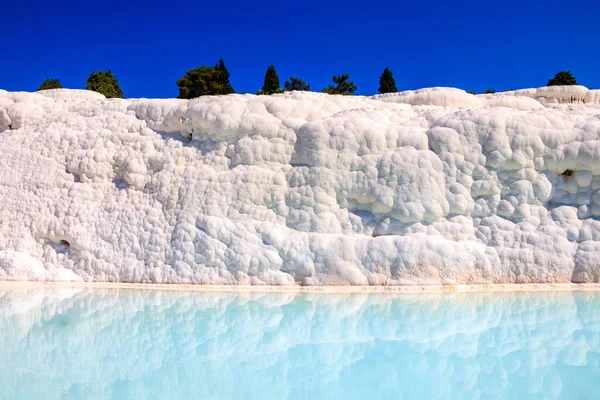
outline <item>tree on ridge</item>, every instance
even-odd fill
[[[349,77],[349,74],[345,74],[338,76],[333,76],[332,80],[337,86],[330,85],[322,90],[322,93],[343,95],[353,95],[357,88],[353,81],[348,81]]]
[[[63,88],[63,87],[59,79],[45,79],[40,86],[36,91],[52,89],[56,89]]]
[[[394,78],[392,72],[386,67],[380,77],[379,93],[383,94],[384,93],[391,93],[398,92]]]
[[[284,91],[310,91],[310,85],[305,83],[305,81],[295,77],[291,76],[289,81],[286,80],[284,84]]]
[[[547,86],[552,86],[573,85],[577,85],[577,82],[575,78],[571,73],[570,71],[559,71],[553,78],[548,80]]]
[[[94,91],[102,94],[108,98],[125,98],[124,94],[116,78],[109,68],[106,72],[100,71],[91,73],[86,82],[86,90]]]
[[[281,93],[284,91],[280,87],[280,83],[279,78],[274,65],[270,65],[267,69],[264,80],[263,88],[256,93],[259,94],[270,95],[276,93]]]
[[[208,66],[204,65],[187,71],[184,76],[177,80],[176,84],[179,88],[179,93],[178,98],[185,99],[192,99],[200,96],[211,95],[227,95],[235,92],[229,81],[229,73],[222,58],[215,66]]]

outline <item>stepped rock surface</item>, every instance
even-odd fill
[[[94,92],[60,89],[32,93],[0,91],[0,280],[45,280],[174,283],[301,285],[406,285],[492,283],[599,282],[600,276],[600,93],[581,86],[539,88],[476,96],[452,88],[436,88],[367,97],[294,92],[271,96],[233,95],[193,99],[107,99]]]

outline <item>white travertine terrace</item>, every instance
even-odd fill
[[[458,89],[436,88],[367,97],[294,92],[271,96],[233,95],[186,100],[108,99],[94,92],[58,89],[32,93],[0,91],[0,280],[75,280],[123,282],[306,285],[400,285],[569,282],[596,282],[600,281],[600,93],[578,86],[538,88],[475,96]]]

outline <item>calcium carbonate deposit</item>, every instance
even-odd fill
[[[31,93],[0,91],[0,280],[66,280],[177,283],[304,285],[390,285],[553,282],[599,282],[600,270],[600,93],[580,86],[564,86],[473,96],[459,89],[435,88],[369,97],[293,92],[271,96],[233,95],[186,100],[108,99],[94,92],[60,89]]]

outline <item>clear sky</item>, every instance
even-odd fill
[[[222,56],[231,74],[231,83],[237,92],[254,92],[261,88],[267,67],[274,63],[282,84],[291,75],[306,80],[314,90],[320,90],[331,82],[331,76],[349,73],[360,94],[376,94],[380,73],[387,66],[392,69],[399,90],[436,86],[449,86],[481,92],[488,87],[498,90],[543,86],[558,70],[570,70],[580,83],[590,88],[600,88],[600,1],[516,0],[416,0],[338,1],[316,0],[291,1],[193,0],[108,0],[100,1],[78,0],[4,0],[2,4],[0,75],[0,89],[34,91],[45,78],[59,78],[65,88],[83,88],[90,72],[110,68],[118,79],[127,97],[175,97],[179,92],[174,82],[189,69],[205,64],[214,65]]]

